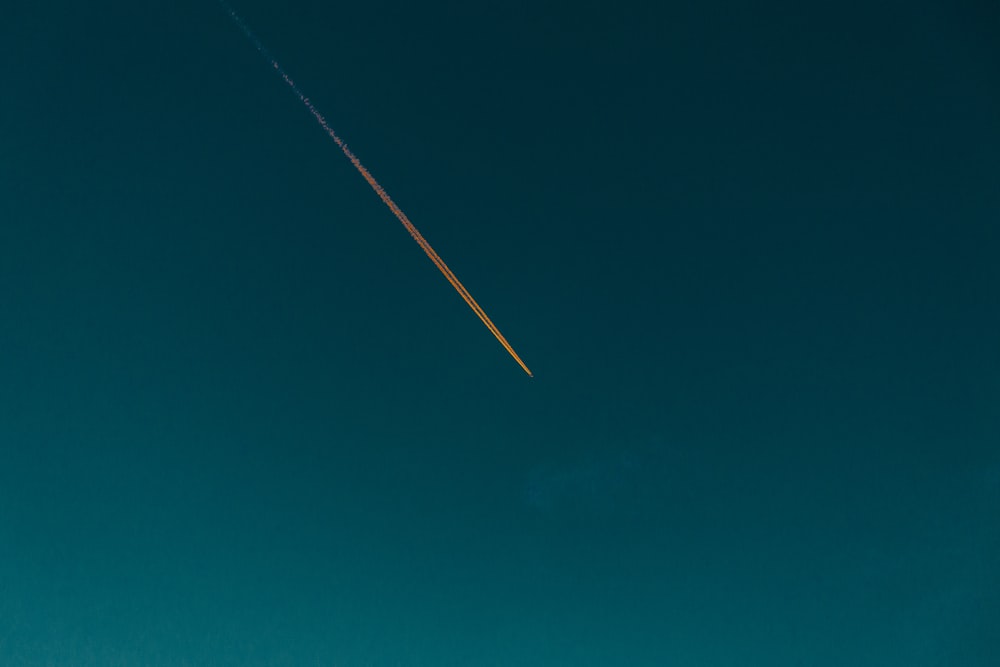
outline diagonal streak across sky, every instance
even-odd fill
[[[323,116],[303,93],[280,65],[269,53],[258,38],[249,28],[239,15],[223,0],[218,0],[232,19],[262,55],[266,58],[292,91],[306,107],[325,131],[334,141],[370,186],[374,190],[463,299],[529,377],[533,377],[532,373],[489,317],[464,286],[403,212],[344,142],[334,131]]]

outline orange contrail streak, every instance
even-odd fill
[[[526,373],[533,378],[532,373],[481,307],[399,207],[337,134],[274,58],[270,55],[256,36],[236,13],[224,0],[219,0],[234,21],[262,54],[268,59],[273,67],[314,117],[319,124],[334,141],[366,181],[407,230],[421,248],[483,323]]]
[[[330,131],[331,136],[335,139],[344,153],[373,189],[390,209],[449,282],[512,357],[529,376],[533,378],[533,374],[492,321],[446,264],[398,206],[393,201],[382,187],[371,175],[358,159],[338,137]],[[322,121],[322,116],[317,116]]]

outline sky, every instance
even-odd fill
[[[1000,9],[985,0],[583,2],[232,2],[237,12],[454,271],[533,371],[530,379],[484,327],[217,1],[13,3],[0,27],[3,92],[0,107],[0,664],[13,667],[374,665],[985,666],[1000,656],[1000,195]]]

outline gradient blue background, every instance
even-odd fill
[[[557,3],[239,2],[237,10],[444,257],[537,375],[529,380],[482,326],[215,1],[12,3],[0,32],[0,665],[369,665],[984,666],[1000,664],[1000,48],[1000,15],[994,2],[589,2]]]

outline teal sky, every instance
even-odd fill
[[[0,664],[8,666],[368,666],[989,666],[1000,656],[1000,87],[1000,10],[990,1],[437,3],[233,2],[237,11],[457,274],[536,375],[529,379],[481,324],[215,0],[13,3],[0,28],[4,75],[0,117]]]

